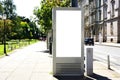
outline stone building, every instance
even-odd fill
[[[90,30],[91,32],[89,25],[89,16],[90,18],[89,13],[89,0],[84,0],[83,4],[82,2],[83,5],[82,5],[84,9],[84,30],[85,28],[84,35],[86,37],[90,37],[91,35],[90,34]]]
[[[100,19],[99,15],[100,17],[99,10],[99,6],[98,8],[99,4],[98,6],[99,3],[98,2],[99,0],[84,0],[82,1],[82,5],[84,9],[84,25],[85,29],[84,27],[85,31],[85,34],[84,32],[85,36],[85,37],[89,37],[94,38],[95,41],[99,41],[99,37],[98,39],[99,33],[99,17]],[[97,1],[97,5],[96,2],[96,1]]]
[[[108,0],[107,5],[108,3],[107,14],[107,18],[106,23],[107,21],[107,27],[106,29],[107,33],[106,31],[107,35],[106,34],[107,38],[107,42],[118,42],[119,44],[120,40],[120,0]]]
[[[119,26],[120,22],[120,0],[101,0],[101,19],[100,32],[102,36],[101,35],[101,40],[104,42],[112,42],[119,43],[120,41],[120,24]]]
[[[98,42],[98,41],[107,42],[112,42],[119,43],[120,41],[120,0],[83,0],[83,2],[81,3],[83,3],[85,15],[84,16],[85,22],[84,20],[85,24],[85,37],[94,37],[94,40]],[[85,13],[88,12],[90,13]]]

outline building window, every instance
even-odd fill
[[[104,0],[103,11],[103,16],[104,14],[103,19],[107,19],[107,11],[108,5],[107,4],[107,0]]]
[[[99,8],[101,5],[101,0],[99,0]]]
[[[99,21],[101,21],[101,10],[99,10]]]
[[[113,0],[111,0],[111,13],[112,11],[111,17],[114,17],[115,11],[115,1]]]
[[[103,0],[103,3],[107,5],[108,0]]]
[[[107,4],[107,0],[104,0],[103,11],[103,19],[107,19],[107,11],[108,5]]]
[[[108,0],[103,0],[105,2]]]
[[[111,33],[110,31],[112,37],[113,34],[114,36],[113,31],[113,22],[111,22]]]
[[[104,19],[107,19],[107,4],[104,8]]]

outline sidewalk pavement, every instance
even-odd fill
[[[46,45],[45,42],[39,42],[34,44],[33,44],[29,46],[19,49],[15,50],[10,56],[5,56],[7,57],[0,58],[0,80],[120,80],[120,74],[112,70],[108,70],[107,67],[97,60],[94,60],[94,74],[91,76],[75,77],[65,76],[67,77],[58,76],[60,77],[53,77],[52,73],[52,55],[50,55],[46,49]]]
[[[105,42],[99,43],[101,42],[95,42],[95,45],[100,45],[107,46],[116,47],[120,48],[120,43],[111,43]]]

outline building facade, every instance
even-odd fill
[[[98,39],[99,33],[99,17],[100,19],[99,14],[99,8],[97,3],[96,5],[96,1],[100,1],[98,0],[83,0],[82,3],[84,5],[82,5],[84,9],[84,24],[85,34],[84,32],[85,36],[85,37],[89,37],[94,38],[95,41],[99,41],[99,37]]]
[[[101,30],[100,31],[102,36],[101,39],[103,42],[111,42],[120,43],[120,24],[119,26],[120,22],[120,0],[101,0],[101,22],[102,20],[101,26]]]
[[[83,0],[85,1],[81,3],[84,5],[82,5],[84,9],[84,30],[85,28],[84,35],[86,37],[90,37],[91,36],[90,32],[89,19],[90,15],[89,17],[89,0]]]
[[[84,10],[85,14],[84,17],[85,22],[84,20],[85,24],[85,37],[90,37],[94,38],[94,39],[97,43],[98,41],[105,42],[111,42],[120,43],[120,0],[83,0],[84,4]],[[86,13],[89,12],[88,14]]]

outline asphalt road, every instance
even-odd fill
[[[105,63],[107,66],[108,56],[109,54],[110,58],[110,65],[115,69],[120,71],[120,48],[116,47],[109,46],[105,46],[101,45],[103,46],[99,45],[94,45],[96,46],[85,46],[85,50],[87,47],[92,47],[93,49],[93,55],[94,59],[100,60],[100,61]]]

